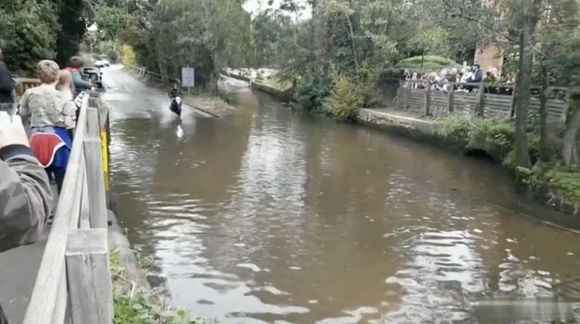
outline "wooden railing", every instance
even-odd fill
[[[24,319],[24,324],[111,324],[113,317],[113,302],[111,277],[109,261],[107,209],[106,203],[100,130],[104,114],[99,112],[107,107],[102,106],[97,93],[93,92],[83,100],[78,119],[73,143],[62,190],[58,202],[52,227],[50,231],[32,294]]]
[[[29,78],[17,78],[15,79],[16,83],[16,87],[14,93],[14,97],[17,98],[21,97],[25,91],[31,88],[39,86],[41,83],[39,79]]]
[[[504,120],[512,118],[515,112],[514,85],[496,85],[481,83],[458,84],[454,83],[447,84],[448,92],[429,89],[429,84],[424,81],[402,81],[399,87],[397,97],[397,108],[425,115],[436,116],[443,114],[454,113]],[[551,87],[552,97],[545,97],[549,124],[562,124],[566,119],[568,104],[568,95],[571,90],[567,88],[557,87]],[[541,100],[541,90],[533,86],[530,95],[529,113],[535,113],[539,111]]]

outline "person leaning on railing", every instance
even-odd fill
[[[77,56],[72,56],[69,62],[69,66],[65,69],[70,70],[72,78],[74,91],[74,97],[76,97],[82,92],[86,90],[90,90],[92,87],[91,83],[83,80],[81,70],[83,68],[84,64],[83,60]]]
[[[31,131],[30,146],[36,155],[39,161],[45,168],[49,176],[53,176],[59,192],[61,191],[72,143],[67,128],[72,127],[76,108],[72,100],[68,100],[65,95],[56,89],[59,78],[60,69],[56,62],[48,60],[41,60],[37,66],[37,74],[41,82],[40,86],[26,90],[20,102],[20,115],[24,118],[30,118],[30,127]]]
[[[62,69],[59,73],[59,80],[56,86],[56,89],[61,92],[66,99],[74,102],[74,88],[72,78],[72,73],[66,69]],[[73,125],[67,128],[69,136],[72,140],[74,135],[74,120]],[[74,106],[76,107],[75,122],[78,118],[79,112],[78,107]]]

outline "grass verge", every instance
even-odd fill
[[[114,312],[114,324],[203,324],[218,323],[214,321],[208,321],[192,318],[184,309],[174,309],[160,301],[163,299],[153,290],[148,290],[136,287],[134,283],[124,277],[124,269],[120,258],[118,254],[114,252],[110,254],[110,262],[113,286]],[[141,257],[137,253],[137,258],[143,267],[152,264],[148,259]]]

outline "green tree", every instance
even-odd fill
[[[55,57],[54,47],[55,48],[57,34],[60,30],[54,4],[48,1],[41,0],[35,1],[3,1],[0,5],[0,37],[3,43],[3,48],[4,58],[8,66],[18,74],[23,76],[31,74],[37,61],[46,58],[50,59]]]

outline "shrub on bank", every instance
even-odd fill
[[[342,121],[352,121],[356,120],[360,109],[367,103],[367,97],[364,83],[357,83],[351,80],[347,77],[336,73],[333,78],[333,86],[329,96],[323,100],[323,111],[327,114]]]
[[[310,112],[319,112],[322,106],[324,100],[330,93],[332,85],[330,79],[325,75],[314,75],[308,74],[294,81],[291,107],[294,109]]]
[[[159,304],[154,301],[156,297],[153,292],[137,288],[128,280],[124,278],[124,269],[121,263],[120,256],[116,253],[110,253],[110,263],[113,283],[114,317],[113,322],[116,324],[196,324],[209,323],[191,318],[185,310],[174,310]]]

